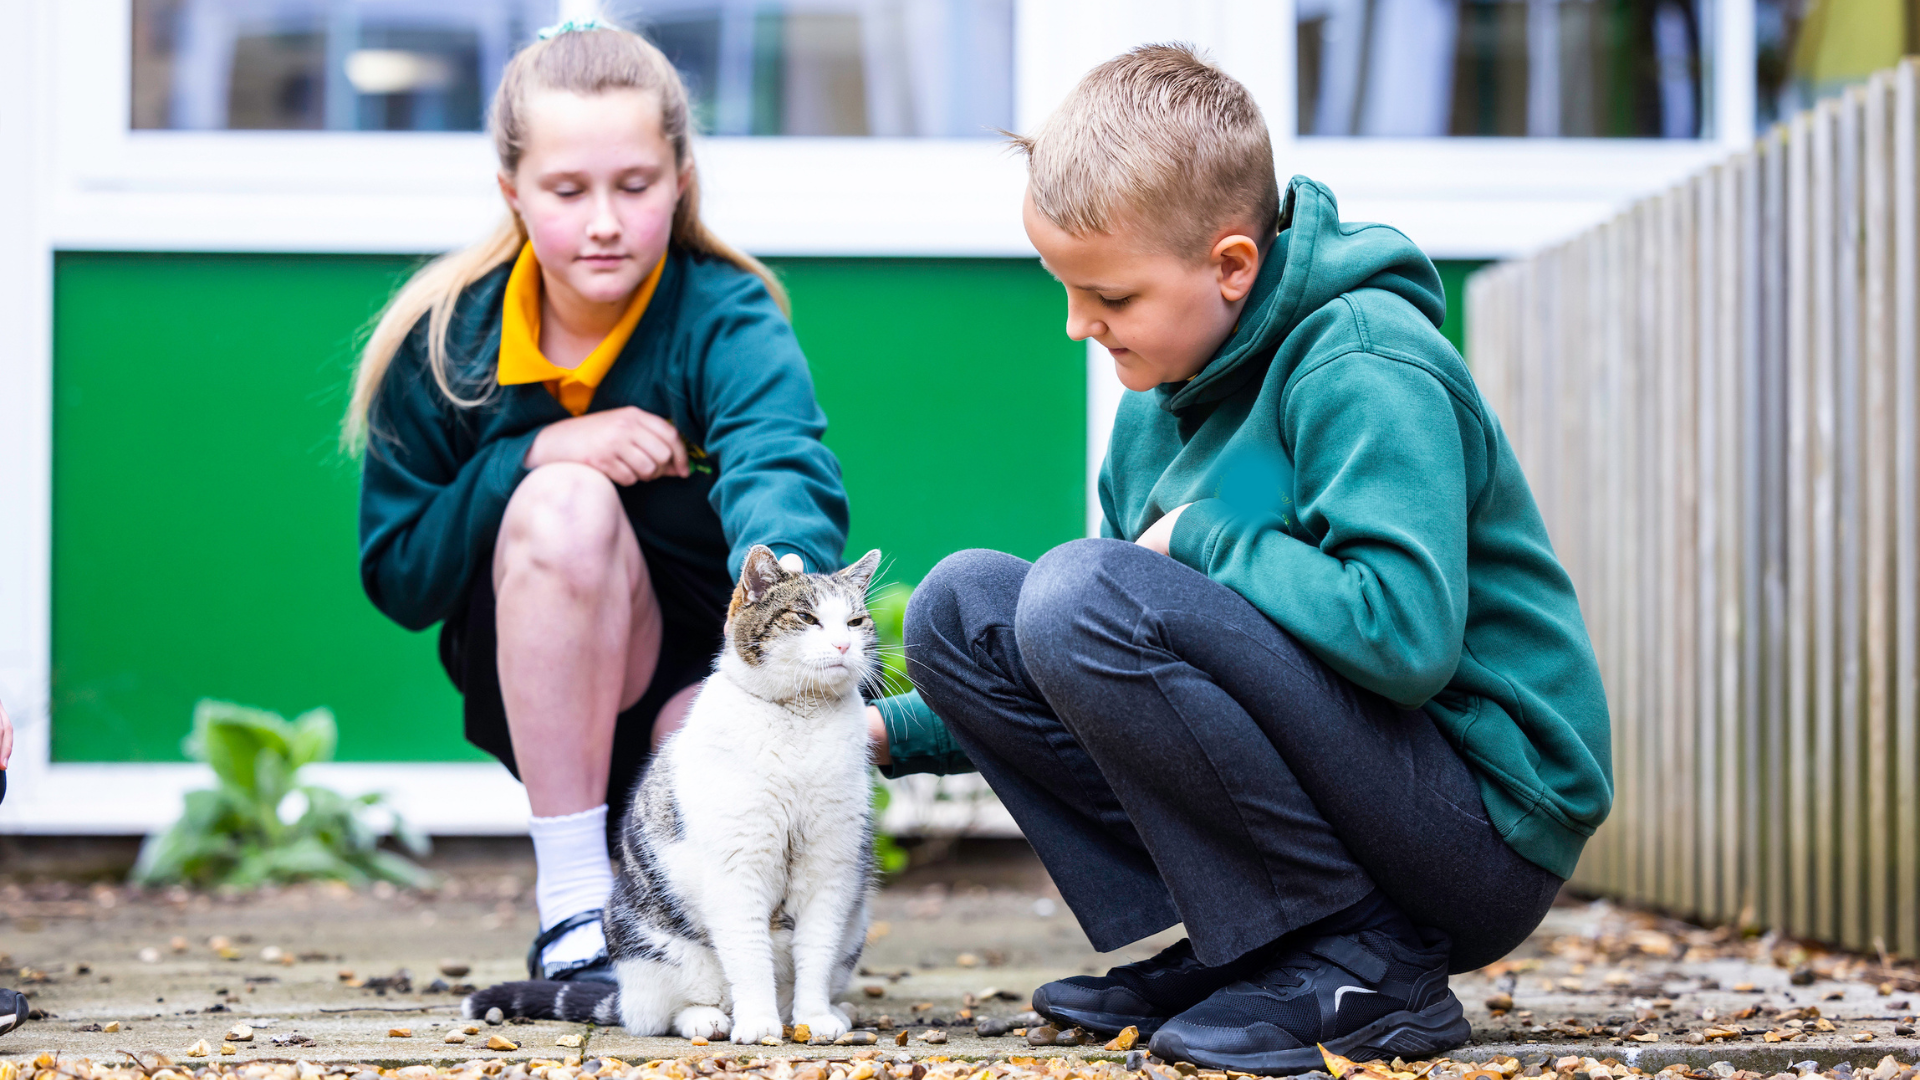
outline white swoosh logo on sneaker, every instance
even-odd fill
[[[1335,996],[1335,1010],[1337,1015],[1343,996],[1350,992],[1357,992],[1365,994],[1375,994],[1377,991],[1357,986],[1348,985],[1337,989]]]

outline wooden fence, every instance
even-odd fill
[[[1584,854],[1576,885],[1708,921],[1738,921],[1859,948],[1920,956],[1920,340],[1920,185],[1915,177],[1920,71],[1911,61],[1772,130],[1752,148],[1548,252],[1481,270],[1468,283],[1468,354],[1481,387],[1517,448],[1560,554],[1573,577],[1605,678],[1613,719],[1614,812]]]

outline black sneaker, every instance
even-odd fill
[[[1034,1010],[1048,1019],[1103,1034],[1114,1034],[1131,1025],[1144,1036],[1151,1034],[1169,1019],[1201,1001],[1219,989],[1265,966],[1271,950],[1262,948],[1226,965],[1211,968],[1198,962],[1189,940],[1184,938],[1149,959],[1110,969],[1106,976],[1077,976],[1044,984],[1031,995]]]
[[[1466,1042],[1472,1030],[1446,981],[1449,949],[1445,938],[1417,947],[1385,932],[1371,931],[1318,938],[1287,950],[1270,967],[1247,979],[1228,986],[1163,1024],[1151,1040],[1151,1052],[1166,1060],[1267,1075],[1288,1075],[1325,1068],[1319,1044],[1335,1054],[1358,1060],[1399,1057],[1411,1060],[1427,1058]]]

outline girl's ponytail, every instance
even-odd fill
[[[722,241],[706,227],[699,214],[699,179],[692,155],[689,102],[684,84],[664,53],[636,33],[600,25],[585,29],[569,27],[521,50],[507,65],[490,109],[490,128],[502,172],[515,173],[526,146],[525,101],[531,91],[552,89],[588,96],[615,90],[639,90],[657,95],[662,111],[662,127],[685,181],[673,218],[671,243],[696,254],[721,259],[760,278],[784,314],[791,312],[786,291],[764,263]],[[463,396],[450,371],[446,340],[455,304],[464,290],[489,272],[515,258],[527,239],[523,224],[510,212],[485,239],[432,261],[414,275],[381,312],[362,352],[343,426],[342,445],[350,452],[359,452],[368,441],[370,409],[394,357],[423,315],[427,317],[428,368],[441,392],[458,408],[483,404],[497,387],[490,373],[476,385],[474,396]]]

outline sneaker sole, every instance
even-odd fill
[[[1328,1041],[1323,1045],[1332,1053],[1359,1061],[1397,1057],[1415,1061],[1464,1044],[1472,1034],[1458,998],[1449,992],[1445,1000],[1418,1012],[1404,1011],[1388,1015],[1349,1034]],[[1278,1076],[1325,1070],[1325,1061],[1317,1046],[1247,1054],[1216,1053],[1188,1048],[1176,1032],[1159,1032],[1152,1041],[1151,1052],[1167,1061],[1188,1061],[1200,1066]]]
[[[1060,1024],[1079,1027],[1092,1033],[1111,1036],[1128,1027],[1136,1027],[1142,1038],[1150,1037],[1172,1017],[1165,1016],[1142,1016],[1071,1009],[1050,1005],[1042,987],[1035,990],[1031,999],[1034,1011],[1050,1021]]]

